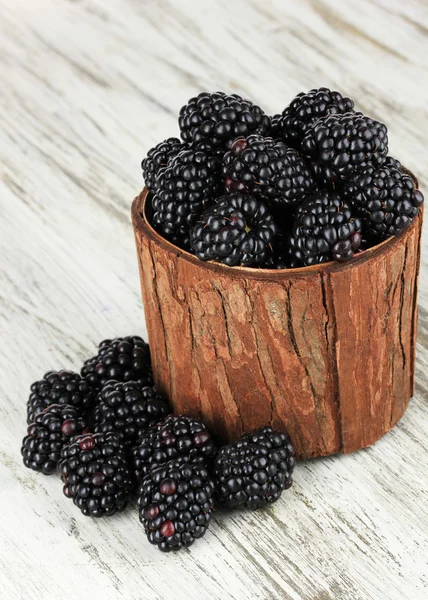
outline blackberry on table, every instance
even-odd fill
[[[160,175],[158,179],[158,188],[152,200],[153,212],[153,223],[156,229],[171,241],[188,237],[190,228],[200,214],[214,199],[220,184],[219,173],[219,164],[217,159],[203,151],[197,150],[184,150],[177,155]]]
[[[222,170],[224,180],[227,191],[248,193],[268,199],[270,202],[289,205],[297,205],[314,187],[314,178],[304,159],[295,149],[287,147],[282,141],[275,141],[270,137],[263,137],[259,135],[251,135],[246,138],[242,137],[237,138],[233,143],[230,150],[224,156]]]
[[[255,509],[278,500],[283,490],[288,489],[292,484],[292,475],[295,465],[294,449],[287,434],[275,431],[270,427],[265,427],[252,433],[243,436],[233,444],[222,447],[218,453],[214,462],[213,475],[216,498],[219,503],[229,508],[245,507]]]
[[[131,467],[134,478],[139,482],[152,469],[176,458],[185,457],[192,461],[199,460],[208,461],[214,456],[216,449],[213,439],[201,420],[181,415],[170,415],[161,423],[143,432],[138,442],[131,450]]]
[[[213,260],[231,266],[241,265],[245,266],[260,265],[264,262],[271,252],[271,246],[278,233],[278,229],[269,210],[261,200],[253,196],[240,193],[234,193],[220,197],[213,206],[203,213],[191,233],[191,247],[198,258],[204,261]]]
[[[95,433],[104,433],[113,432],[125,445],[136,441],[146,429],[155,425],[165,418],[170,411],[168,403],[163,397],[159,395],[153,386],[143,386],[137,382],[122,382],[110,381],[103,387],[98,396],[93,416]]]
[[[246,136],[252,133],[258,133],[262,135],[268,135],[271,126],[270,119],[260,107],[236,94],[228,95],[222,92],[209,93],[204,92],[191,99],[181,110],[179,116],[179,125],[182,139],[186,142],[192,144],[206,143],[206,147],[214,149],[220,148],[225,150],[238,136]]]
[[[180,151],[184,149],[184,145],[178,138],[168,138],[148,151],[146,158],[142,161],[141,165],[144,181],[146,186],[151,192],[155,192],[158,186],[157,180],[160,172],[167,167],[169,163]]]
[[[144,526],[149,542],[155,545],[162,551],[166,552],[179,550],[193,544],[196,539],[200,538],[206,533],[211,517],[213,506],[213,493],[214,487],[206,466],[200,463],[191,463],[182,458],[170,461],[151,471],[143,480],[139,489],[138,500],[140,520]]]
[[[370,164],[377,166],[383,163],[388,151],[388,140],[387,129],[385,125],[360,113],[347,113],[345,114],[333,114],[319,119],[306,133],[301,145],[302,152],[312,161],[312,165],[315,176],[322,182],[333,184],[345,180],[356,170]]]
[[[306,93],[299,93],[287,108],[283,112],[278,121],[277,128],[281,138],[287,143],[294,147],[299,148],[302,141],[306,133],[311,126],[322,117],[334,114],[342,114],[354,112],[354,103],[350,98],[342,96],[339,92],[323,88],[313,89]]]
[[[377,235],[382,239],[399,234],[412,223],[424,201],[423,195],[416,187],[413,178],[396,166],[384,166],[378,167],[369,166],[356,172],[346,183],[344,189],[344,196],[353,207],[362,220],[364,229],[368,234]]]
[[[113,432],[104,434],[88,434],[75,437],[72,443],[63,447],[59,464],[59,471],[64,484],[63,491],[65,496],[73,499],[74,504],[78,507],[85,516],[100,517],[109,516],[125,508],[130,494],[133,488],[131,476],[124,447]]]
[[[128,336],[104,340],[99,344],[97,355],[87,360],[81,370],[82,377],[96,389],[100,389],[108,380],[123,381],[138,381],[143,384],[147,385],[152,383],[152,376],[149,346],[140,336]]]
[[[78,374],[70,371],[63,370],[59,371],[50,371],[46,373],[42,379],[36,382],[31,385],[31,392],[27,404],[27,424],[34,422],[36,415],[43,412],[45,408],[53,404],[70,405],[83,413],[92,407],[96,394],[90,385]]]
[[[49,475],[55,472],[63,446],[69,442],[73,436],[81,434],[86,426],[85,422],[79,411],[73,406],[65,404],[51,404],[35,416],[34,421],[28,427],[27,434],[23,439],[21,451],[25,467]]]
[[[349,204],[343,201],[336,193],[325,191],[320,191],[310,198],[297,210],[291,235],[289,239],[291,267],[307,266],[332,260],[345,261],[353,257],[361,242],[361,233],[362,225],[360,220],[354,214]]]

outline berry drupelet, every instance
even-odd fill
[[[193,229],[191,235],[191,247],[198,258],[204,261],[213,260],[231,266],[241,265],[245,266],[262,265],[271,252],[271,247],[278,233],[278,229],[271,214],[265,204],[259,199],[253,196],[240,193],[235,193],[218,198],[216,203],[203,214]]]
[[[413,178],[392,162],[388,162],[391,166],[385,166],[377,167],[369,166],[360,170],[346,182],[344,189],[344,195],[354,208],[363,221],[364,229],[369,235],[377,235],[381,240],[390,236],[399,234],[412,223],[424,201],[423,195],[416,187]]]
[[[59,471],[64,484],[63,490],[66,497],[72,498],[74,503],[85,516],[99,517],[112,515],[126,507],[127,501],[133,487],[130,472],[124,447],[113,432],[105,434],[88,434],[75,437],[70,445],[64,446],[59,464]]]
[[[295,464],[294,450],[289,438],[285,433],[277,432],[270,427],[265,427],[250,434],[242,436],[238,441],[233,444],[222,447],[216,457],[213,469],[213,476],[217,502],[229,508],[245,507],[255,509],[278,500],[283,490],[288,489],[292,484],[292,475]]]
[[[96,389],[100,389],[108,380],[123,381],[138,381],[144,385],[151,384],[152,380],[151,365],[149,347],[145,341],[138,336],[129,336],[112,339],[106,339],[99,344],[97,355],[85,362],[81,372],[82,377],[91,385]]]
[[[186,150],[179,153],[161,174],[158,179],[158,189],[152,200],[153,212],[153,223],[156,229],[173,242],[188,238],[190,228],[200,214],[214,199],[220,184],[219,174],[219,164],[217,159],[203,151],[197,150]]]
[[[36,415],[34,422],[30,424],[22,443],[21,453],[25,467],[50,475],[55,472],[63,446],[69,442],[73,436],[81,434],[86,426],[83,418],[74,406],[57,404],[52,404]]]
[[[179,125],[182,139],[186,142],[195,145],[203,143],[208,148],[226,150],[237,136],[246,136],[252,133],[258,133],[262,135],[268,135],[271,126],[270,119],[260,107],[236,94],[228,95],[222,92],[208,93],[204,92],[193,98],[181,109],[179,116]]]
[[[31,385],[31,392],[27,404],[27,423],[29,424],[35,421],[35,417],[47,407],[53,404],[70,405],[82,413],[85,412],[93,406],[96,394],[90,385],[76,373],[64,370],[59,371],[51,371],[46,373],[42,380],[36,382]]]
[[[343,96],[338,91],[332,91],[327,88],[317,88],[305,93],[298,94],[288,107],[282,113],[277,124],[277,129],[279,136],[287,143],[294,147],[299,148],[304,137],[309,128],[322,117],[334,114],[343,114],[353,112],[354,102],[349,98]]]
[[[288,205],[298,204],[314,188],[314,178],[303,157],[294,148],[289,148],[281,141],[275,141],[271,138],[257,135],[251,135],[247,138],[241,137],[236,139],[233,143],[230,150],[225,155],[223,160],[222,171],[227,192],[240,192],[252,194],[267,199],[271,202]]]
[[[171,160],[182,150],[184,149],[184,145],[178,138],[168,138],[151,149],[149,151],[145,159],[142,161],[141,166],[146,187],[152,192],[156,192],[158,185],[157,180],[160,172],[166,168]]]
[[[95,433],[104,433],[113,432],[126,445],[135,442],[147,428],[154,426],[166,417],[170,411],[168,403],[163,397],[158,394],[154,387],[142,386],[137,382],[120,382],[110,381],[102,389],[97,398],[96,405],[93,416]]]
[[[206,532],[210,521],[213,504],[213,495],[214,487],[206,466],[200,463],[190,463],[183,459],[175,459],[151,471],[143,480],[140,487],[138,497],[140,520],[144,526],[149,542],[158,546],[160,550],[165,552],[176,551],[189,546],[197,539],[202,537]]]
[[[182,415],[170,415],[160,424],[145,431],[141,436],[137,444],[131,450],[131,468],[135,480],[140,481],[151,470],[173,459],[180,457],[185,457],[192,461],[200,460],[205,461],[210,461],[216,452],[216,448],[212,438],[205,426],[200,420]]]
[[[335,193],[326,191],[320,191],[311,197],[297,210],[291,235],[289,239],[291,267],[307,266],[332,260],[345,261],[353,257],[361,242],[361,221],[355,217],[349,205],[345,202]]]
[[[302,151],[311,161],[314,173],[319,181],[333,184],[345,180],[356,170],[369,164],[377,166],[383,163],[388,151],[388,139],[386,126],[360,113],[347,113],[345,114],[335,114],[319,119],[306,133],[301,145]]]

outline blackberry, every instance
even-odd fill
[[[221,448],[214,462],[213,475],[216,497],[219,503],[229,508],[245,507],[255,509],[278,500],[283,490],[288,489],[292,484],[292,475],[295,464],[294,449],[288,436],[284,433],[274,431],[271,427],[265,427],[250,434],[242,436],[236,443]]]
[[[402,166],[401,162],[394,158],[390,156],[386,156],[382,164],[383,167],[389,167],[397,169],[402,170]]]
[[[96,389],[100,389],[108,380],[123,381],[138,381],[144,385],[152,384],[152,377],[149,346],[140,336],[128,336],[111,339],[106,339],[99,344],[97,355],[87,360],[81,370],[81,376]]]
[[[157,393],[154,387],[143,387],[137,382],[122,382],[110,381],[103,387],[98,396],[97,403],[94,413],[94,433],[101,433],[113,432],[125,444],[135,442],[147,428],[152,427],[165,418],[170,411],[167,401]]]
[[[271,122],[271,126],[269,134],[269,137],[271,137],[276,140],[281,139],[282,137],[282,132],[280,128],[280,124],[282,115],[278,114],[276,114],[270,118]]]
[[[219,177],[219,164],[217,159],[203,151],[186,150],[181,152],[173,159],[169,165],[160,175],[158,179],[158,189],[152,200],[153,212],[153,224],[160,233],[173,241],[174,235],[177,240],[189,235],[189,229],[199,215],[214,199],[220,182]]]
[[[70,441],[71,437],[82,433],[86,426],[83,418],[75,407],[68,405],[52,404],[36,415],[34,422],[30,424],[22,443],[21,453],[25,467],[50,475],[55,472],[63,446]]]
[[[216,448],[211,436],[202,421],[183,415],[170,415],[161,423],[149,429],[142,434],[137,444],[132,448],[131,457],[131,466],[134,478],[139,482],[151,470],[169,461],[183,456],[192,461],[199,459],[209,461],[215,454]]]
[[[415,183],[412,177],[395,166],[384,166],[378,167],[369,166],[356,172],[354,176],[347,181],[344,188],[344,196],[353,206],[356,212],[362,219],[365,231],[369,234],[377,235],[382,239],[399,234],[412,223],[424,201],[422,193],[415,188]]]
[[[193,544],[196,539],[200,538],[205,534],[210,522],[213,505],[213,493],[214,487],[206,466],[200,463],[190,463],[183,459],[169,461],[163,465],[153,470],[145,477],[140,486],[138,500],[140,521],[144,526],[149,542],[158,546],[160,550],[165,552],[176,551]]]
[[[299,148],[302,141],[306,133],[319,118],[334,114],[343,114],[353,112],[354,103],[350,98],[342,96],[339,92],[324,88],[313,89],[306,93],[299,93],[287,108],[283,112],[277,125],[280,136],[286,143]]]
[[[261,265],[271,253],[271,246],[279,232],[271,214],[264,203],[259,199],[253,196],[240,193],[235,193],[218,198],[216,203],[202,215],[191,233],[191,247],[198,258],[204,261],[213,260],[231,266],[241,265],[246,266]]]
[[[329,115],[318,120],[307,132],[302,142],[302,152],[312,160],[313,169],[317,179],[333,184],[347,179],[355,170],[371,164],[378,166],[383,162],[388,150],[388,139],[386,126],[360,113],[346,113]]]
[[[27,423],[30,424],[34,422],[37,415],[43,412],[45,408],[53,404],[70,405],[77,409],[82,413],[92,407],[95,399],[95,393],[89,384],[76,373],[64,370],[47,372],[42,379],[36,382],[31,385],[31,392],[27,404]]]
[[[167,167],[169,163],[184,147],[184,146],[180,140],[176,138],[168,138],[151,149],[149,151],[146,157],[141,164],[145,185],[151,192],[155,192],[158,186],[157,180],[159,173]]]
[[[291,267],[307,266],[333,260],[343,261],[351,259],[361,242],[361,221],[355,217],[349,205],[345,202],[335,193],[326,191],[320,191],[315,195],[309,198],[297,211],[289,242],[291,263]]]
[[[281,141],[275,141],[271,138],[257,135],[251,135],[246,138],[242,137],[238,138],[233,142],[230,151],[226,153],[223,160],[222,171],[227,192],[245,192],[268,199],[273,203],[292,205],[298,204],[314,187],[314,179],[303,157],[294,148],[289,148]]]
[[[262,135],[268,134],[271,126],[269,118],[260,107],[236,94],[228,95],[222,92],[209,93],[204,92],[191,99],[181,110],[179,116],[179,125],[182,139],[187,143],[196,144],[204,143],[208,147],[226,149],[237,136],[246,136],[252,133],[258,133]]]
[[[72,498],[74,503],[85,516],[99,517],[112,515],[116,512],[124,509],[133,486],[124,448],[114,433],[106,434],[88,434],[75,437],[72,443],[63,447],[59,464],[59,471],[64,484],[63,490],[66,497]]]

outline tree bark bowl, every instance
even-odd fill
[[[414,390],[415,358],[417,323],[417,289],[420,258],[420,243],[423,215],[421,210],[411,226],[401,234],[363,252],[347,263],[332,262],[300,269],[274,270],[231,267],[211,262],[205,263],[161,237],[150,224],[151,202],[145,188],[133,203],[132,214],[155,384],[171,401],[174,411],[202,418],[221,443],[233,442],[243,433],[268,424],[288,432],[300,459],[355,451],[374,443],[395,425],[405,412]]]

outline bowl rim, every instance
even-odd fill
[[[416,227],[420,228],[423,215],[423,206],[422,206],[412,224],[397,236],[392,236],[378,244],[354,256],[351,260],[344,262],[332,261],[304,267],[283,269],[267,269],[255,267],[230,266],[212,261],[202,261],[191,253],[175,245],[160,235],[152,226],[146,212],[147,201],[150,195],[149,191],[145,186],[138,196],[137,195],[132,204],[132,219],[135,230],[141,232],[152,242],[166,251],[192,264],[204,269],[230,276],[243,276],[254,279],[273,280],[303,277],[310,275],[317,275],[328,272],[346,271],[353,268],[394,248],[408,238]],[[403,168],[414,179],[416,189],[419,189],[418,182],[413,173]]]

